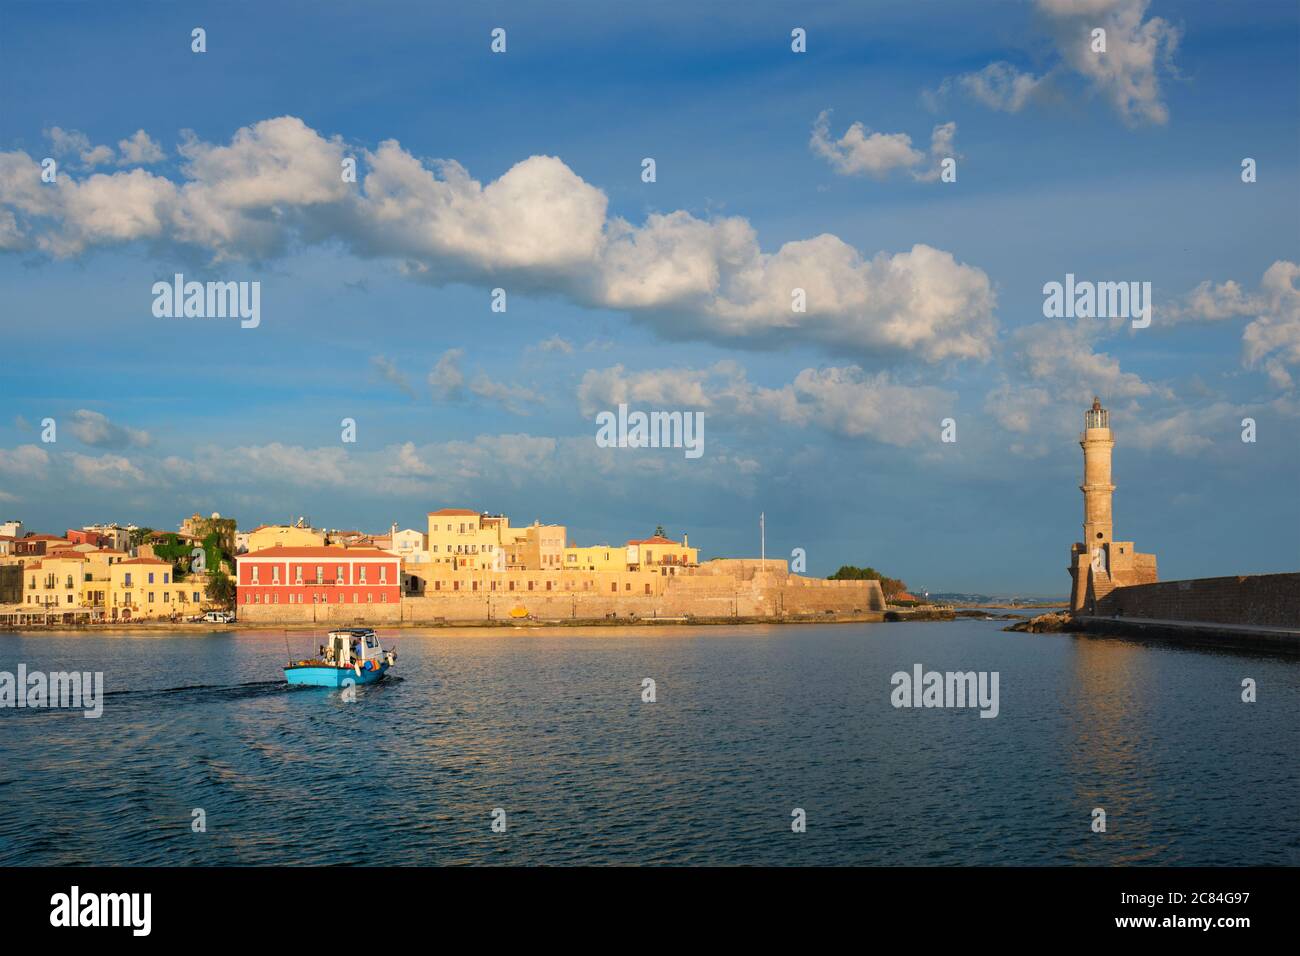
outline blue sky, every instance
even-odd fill
[[[811,574],[868,563],[930,590],[1064,593],[1068,547],[1080,532],[1081,413],[1094,391],[1114,410],[1117,536],[1158,554],[1164,579],[1292,569],[1300,565],[1299,249],[1300,17],[1294,3],[1211,4],[1129,0],[1036,0],[1027,3],[795,4],[479,4],[77,4],[7,3],[0,12],[0,306],[5,374],[0,380],[0,510],[48,532],[104,520],[172,527],[193,510],[230,513],[249,526],[301,514],[330,527],[420,526],[426,510],[460,505],[567,524],[578,543],[622,541],[662,525],[716,557],[756,553],[758,511],[767,512],[769,555],[805,548]],[[1082,279],[1152,283],[1153,324],[1044,318],[1042,286],[1070,272]],[[594,415],[623,400],[634,408],[704,412],[706,451],[596,448]],[[153,317],[151,285],[178,272],[190,279],[261,282],[261,324]],[[339,157],[357,159],[358,184],[339,181]],[[1085,49],[1093,25],[1108,30],[1105,54]],[[807,287],[808,312],[791,313],[789,288]],[[956,183],[933,178],[944,157],[956,159]],[[39,182],[44,157],[58,161],[58,182]],[[506,28],[506,53],[489,51],[492,28]],[[807,30],[807,53],[790,51],[792,28]],[[42,443],[39,421],[59,422],[58,441]],[[207,30],[207,53],[191,52],[192,28]],[[957,442],[940,442],[941,419],[957,421]],[[357,442],[340,441],[342,418],[357,420]],[[1241,182],[1242,158],[1257,160],[1258,181]],[[489,310],[495,287],[507,289],[507,312]],[[1256,420],[1257,442],[1240,441],[1244,417]],[[655,158],[657,181],[641,181],[642,158]]]

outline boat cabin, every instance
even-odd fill
[[[331,631],[328,636],[329,643],[324,647],[324,658],[326,662],[337,666],[350,667],[355,663],[384,658],[384,652],[373,629],[367,628],[346,628]]]

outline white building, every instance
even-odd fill
[[[391,543],[390,552],[402,558],[405,563],[427,563],[430,559],[427,534],[417,530],[409,529],[395,530],[391,533]]]

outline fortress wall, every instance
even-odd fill
[[[317,622],[334,626],[345,626],[353,624],[371,625],[381,623],[396,623],[402,619],[402,606],[396,603],[358,604],[323,604],[239,604],[236,608],[237,619],[242,622],[275,623],[308,623]]]
[[[782,559],[713,559],[698,566],[694,571],[696,575],[727,577],[739,580],[750,580],[760,573],[787,577],[789,573],[786,561]]]
[[[1240,576],[1174,581],[1118,587],[1098,602],[1096,615],[1238,625],[1300,627],[1300,572],[1277,574]]]
[[[621,618],[671,618],[687,616],[706,618],[758,617],[865,613],[884,610],[885,603],[878,581],[829,581],[761,572],[746,579],[723,574],[671,576],[663,580],[661,592],[609,591],[605,587],[588,590],[478,591],[458,590],[426,591],[423,597],[406,597],[400,604],[238,605],[240,620],[269,623],[321,623],[334,625],[415,622],[511,620],[512,609],[521,608],[534,618],[547,620]]]

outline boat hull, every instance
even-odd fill
[[[359,676],[354,669],[329,666],[305,665],[295,665],[284,668],[286,681],[291,685],[319,686],[333,688],[340,688],[349,684],[356,685],[364,685],[376,683],[383,679],[390,666],[387,662],[382,662],[376,670],[362,670]]]

